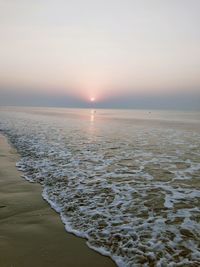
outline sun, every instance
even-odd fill
[[[92,96],[90,99],[91,102],[94,102],[95,100],[94,96],[93,98]]]

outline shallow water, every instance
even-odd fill
[[[18,168],[24,172],[24,177],[31,182],[40,182],[43,186],[43,197],[59,212],[67,230],[87,239],[88,245],[103,254],[111,256],[118,266],[200,266],[200,113],[188,112],[104,110],[44,109],[30,109],[0,108],[0,130],[7,134],[11,143],[16,147],[22,157],[17,164]]]

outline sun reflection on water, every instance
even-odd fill
[[[92,109],[90,113],[90,122],[93,123],[94,123],[95,119],[95,117],[96,111]]]

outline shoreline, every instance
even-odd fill
[[[59,216],[42,197],[42,188],[40,184],[30,183],[21,177],[21,172],[17,170],[15,163],[19,160],[19,156],[14,148],[10,146],[5,136],[0,133],[0,227],[1,231],[0,236],[0,266],[5,267],[31,267],[35,266],[42,267],[66,267],[92,266],[99,267],[113,267],[117,265],[109,258],[101,255],[88,247],[85,240],[67,232]]]

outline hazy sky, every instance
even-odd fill
[[[86,105],[91,96],[96,98],[96,105],[110,107],[169,107],[176,106],[197,108],[200,104],[200,0],[0,0],[0,104],[11,105],[19,104],[28,105],[57,105],[82,106]]]

